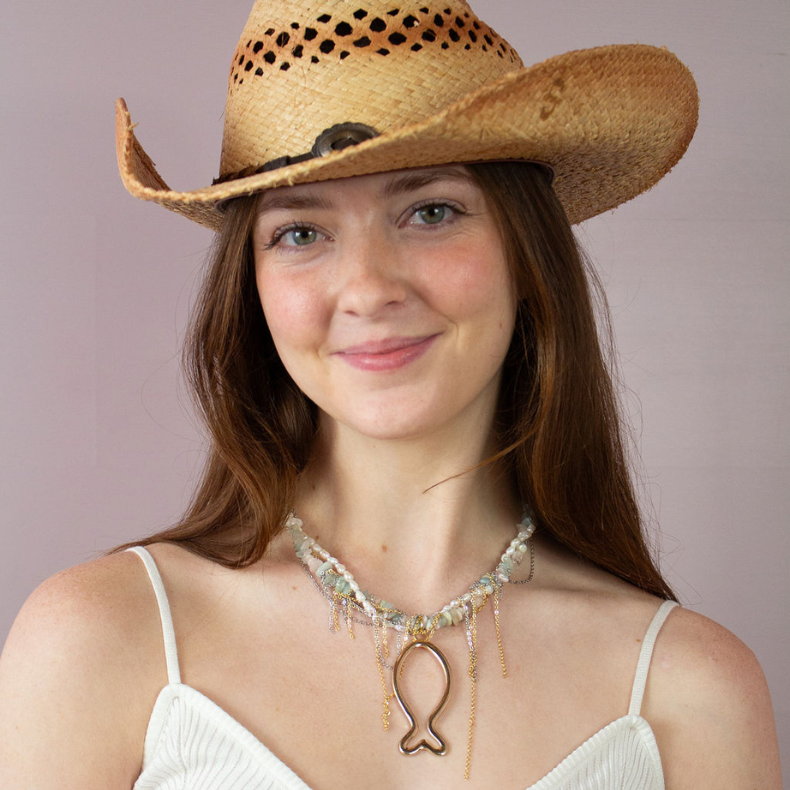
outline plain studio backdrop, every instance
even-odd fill
[[[200,469],[204,445],[179,371],[179,349],[211,233],[177,216],[127,196],[116,173],[113,100],[126,97],[141,140],[173,188],[206,186],[218,172],[226,74],[252,0],[139,0],[129,3],[88,0],[5,0],[0,45],[1,266],[0,273],[0,642],[32,588],[58,570],[172,523],[184,509]],[[790,766],[789,597],[790,409],[789,161],[790,7],[786,0],[607,0],[591,3],[574,0],[480,0],[476,12],[511,42],[529,64],[572,49],[614,43],[664,44],[693,69],[702,99],[699,128],[685,159],[654,191],[578,229],[604,281],[613,316],[627,411],[641,457],[640,486],[661,547],[662,567],[686,605],[721,622],[753,647],[772,688],[785,767]]]

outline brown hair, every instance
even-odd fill
[[[497,422],[500,450],[494,459],[507,467],[522,502],[531,504],[541,529],[577,554],[645,590],[662,597],[675,597],[654,563],[646,545],[625,456],[616,399],[599,340],[589,287],[599,287],[593,271],[587,271],[570,226],[543,168],[525,163],[487,163],[468,166],[497,219],[519,299],[516,328],[504,365]],[[231,201],[215,246],[185,351],[187,373],[211,436],[208,460],[197,492],[181,523],[142,542],[172,541],[227,567],[245,566],[259,559],[288,516],[297,477],[307,463],[317,425],[316,407],[301,393],[280,362],[263,315],[256,288],[251,240],[256,206],[255,197]]]

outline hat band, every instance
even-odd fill
[[[309,152],[294,156],[283,156],[269,161],[258,167],[251,167],[223,175],[213,180],[214,185],[277,169],[317,158],[324,157],[332,153],[356,145],[366,140],[378,137],[380,133],[374,128],[362,123],[345,122],[333,126],[325,130],[318,135],[312,148]]]

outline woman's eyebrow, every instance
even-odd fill
[[[470,175],[465,169],[459,168],[450,169],[442,167],[434,169],[425,169],[413,172],[404,172],[396,175],[388,181],[383,190],[384,197],[396,196],[416,190],[438,181],[453,179],[468,182],[472,180]]]
[[[471,181],[470,173],[461,168],[438,167],[434,169],[423,169],[412,172],[403,172],[396,175],[385,184],[382,191],[385,198],[401,195],[422,188],[438,181],[449,180]],[[277,210],[321,209],[328,210],[333,207],[332,201],[319,193],[307,191],[293,193],[289,190],[278,194],[278,190],[274,189],[266,193],[261,197],[258,208],[258,213]]]
[[[327,209],[331,208],[330,202],[320,195],[315,193],[305,192],[294,194],[285,192],[278,195],[275,189],[261,197],[258,208],[258,214],[267,211],[281,209],[291,210],[306,209]]]

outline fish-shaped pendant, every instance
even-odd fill
[[[411,643],[402,650],[397,659],[393,669],[393,692],[411,727],[399,744],[399,749],[402,754],[411,755],[426,750],[438,756],[445,756],[448,752],[448,744],[436,730],[434,726],[436,720],[442,712],[449,698],[451,686],[451,675],[449,663],[441,650],[429,642],[418,640]],[[434,746],[423,739],[411,747],[407,744],[417,730],[414,716],[408,704],[403,697],[400,688],[400,677],[405,659],[412,651],[420,649],[426,650],[434,656],[442,668],[445,676],[445,687],[440,701],[429,717],[426,729],[431,737],[437,742],[438,746]]]

